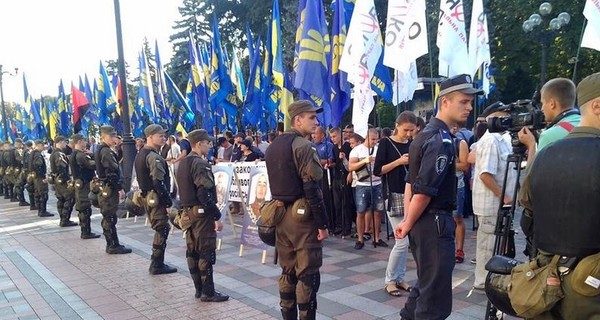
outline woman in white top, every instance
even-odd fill
[[[170,173],[171,188],[170,192],[172,197],[175,198],[177,191],[175,184],[175,173],[177,170],[179,163],[176,163],[175,161],[181,153],[180,147],[176,141],[175,136],[171,135],[168,140],[169,150],[167,154],[166,160],[168,164]]]

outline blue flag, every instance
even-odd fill
[[[98,113],[99,123],[104,124],[109,124],[109,117],[116,111],[117,107],[117,100],[115,95],[113,89],[111,82],[108,77],[106,70],[101,61],[100,64],[100,76],[97,83],[96,100],[98,107]]]
[[[384,101],[392,103],[393,93],[392,80],[389,68],[383,64],[383,54],[381,54],[377,64],[372,78],[371,79],[371,89],[381,97]]]
[[[211,43],[211,57],[210,64],[211,68],[210,83],[210,92],[209,101],[218,114],[223,114],[218,110],[222,108],[224,112],[235,117],[237,114],[237,106],[235,102],[235,95],[229,74],[226,62],[226,58],[221,46],[220,38],[216,16],[213,16],[213,35]]]
[[[151,77],[147,59],[144,51],[142,50],[139,55],[139,68],[140,74],[139,79],[138,100],[137,98],[136,108],[142,110],[146,115],[152,123],[157,123],[159,119],[155,104],[154,97],[154,90],[153,92]]]
[[[330,70],[331,98],[331,122],[332,126],[336,127],[340,125],[343,114],[349,109],[351,97],[351,89],[347,79],[347,73],[339,69],[339,65],[343,50],[348,28],[348,22],[345,18],[345,1],[339,0],[335,2],[332,32],[332,50]]]
[[[262,114],[262,102],[261,81],[260,54],[261,40],[258,39],[255,46],[255,52],[252,53],[253,60],[250,61],[250,69],[247,87],[247,94],[244,102],[243,109],[242,123],[244,127],[251,125],[257,126],[261,122]]]
[[[211,134],[213,133],[214,121],[214,115],[208,100],[209,94],[209,87],[207,81],[209,74],[209,68],[208,63],[204,63],[202,56],[202,52],[198,51],[198,47],[194,42],[193,38],[190,33],[190,39],[189,46],[191,70],[190,75],[190,80],[186,92],[186,96],[191,94],[191,98],[188,98],[188,102],[192,109],[198,116],[202,124],[202,128],[206,130]]]
[[[323,108],[324,112],[318,115],[321,125],[326,126],[331,124],[330,91],[328,66],[330,59],[331,47],[323,7],[322,0],[300,0],[299,7],[299,23],[296,35],[296,55],[294,63],[294,68],[295,74],[294,85],[298,90],[301,99],[311,99],[316,105]]]

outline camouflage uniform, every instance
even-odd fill
[[[52,214],[47,212],[46,207],[48,199],[48,182],[46,178],[47,171],[46,162],[44,157],[41,151],[36,149],[31,154],[29,161],[29,172],[35,174],[33,181],[35,199],[38,209],[38,216],[44,217],[55,216]],[[35,146],[43,145],[43,141],[37,141]]]
[[[91,156],[78,149],[74,149],[69,159],[70,160],[71,170],[75,184],[75,193],[76,209],[79,213],[78,215],[81,228],[81,238],[85,239],[97,238],[101,236],[91,232],[90,219],[92,213],[91,202],[89,198],[90,188],[90,183],[95,174],[95,170],[96,166],[94,161]]]
[[[60,217],[60,221],[59,225],[62,227],[75,226],[78,224],[71,221],[70,218],[75,201],[72,183],[70,180],[69,168],[69,164],[67,156],[62,150],[56,146],[55,147],[50,157],[51,174],[52,174],[55,186],[55,195],[57,199],[57,210]],[[57,137],[55,142],[58,146],[59,142],[64,141],[64,137]]]

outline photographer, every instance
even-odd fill
[[[492,257],[496,237],[494,233],[496,228],[498,209],[501,203],[507,206],[514,200],[508,195],[512,195],[516,180],[516,171],[511,169],[506,173],[508,156],[512,153],[511,137],[508,133],[492,132],[488,130],[477,143],[473,188],[473,209],[478,218],[479,226],[477,230],[476,262],[475,277],[473,288],[479,290],[483,290],[486,276],[485,264]],[[509,115],[504,109],[503,103],[498,102],[486,107],[481,116],[486,118],[499,117],[505,117]],[[507,175],[505,197],[501,199],[504,175]]]
[[[571,80],[563,78],[555,78],[547,82],[541,89],[541,109],[544,115],[545,120],[548,124],[546,130],[541,133],[539,139],[537,146],[537,151],[540,151],[547,146],[556,141],[565,137],[580,121],[579,111],[574,107],[576,92],[575,84]],[[536,143],[535,138],[531,131],[525,126],[518,134],[520,142],[527,146],[528,154],[528,161],[532,161],[536,152]]]
[[[598,170],[598,160],[600,153],[600,73],[596,73],[583,79],[577,88],[577,95],[582,114],[581,124],[563,139],[555,142],[539,152],[521,189],[521,204],[527,211],[535,213],[536,222],[533,226],[535,242],[539,249],[536,259],[539,266],[546,266],[555,255],[561,255],[558,265],[560,275],[559,284],[564,297],[547,312],[541,314],[535,319],[596,319],[600,313],[600,267],[600,238],[597,234],[600,229],[600,199],[598,195],[598,186],[600,179],[600,170]]]

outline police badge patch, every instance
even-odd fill
[[[436,160],[435,167],[435,168],[438,175],[442,174],[448,162],[448,158],[447,155],[443,154],[440,155],[439,154]]]

